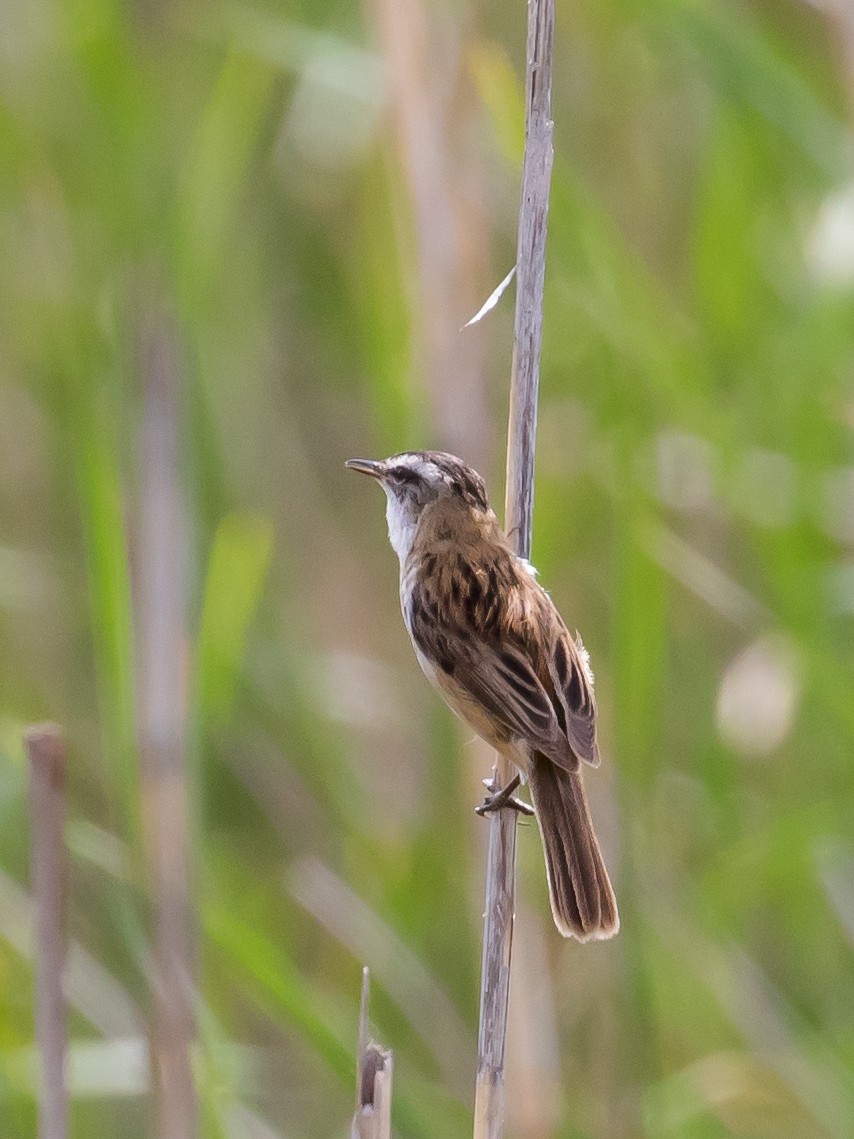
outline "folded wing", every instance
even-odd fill
[[[454,589],[434,585],[426,577],[414,583],[406,622],[417,648],[443,676],[442,687],[454,687],[489,713],[494,725],[505,732],[507,738],[522,741],[567,771],[577,771],[580,760],[598,765],[592,680],[583,646],[573,641],[547,593],[508,555],[504,566],[476,567],[469,562],[453,568]],[[442,606],[441,598],[454,597],[454,604]]]

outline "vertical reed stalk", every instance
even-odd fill
[[[542,330],[546,235],[552,160],[551,82],[555,0],[529,0],[526,81],[526,128],[517,247],[517,286],[508,432],[505,525],[518,553],[525,558],[530,555],[533,506],[533,475]],[[504,1069],[515,896],[516,811],[502,810],[490,815],[474,1131],[474,1139],[500,1139],[504,1132]],[[497,785],[506,786],[513,774],[509,764],[499,756],[496,768]]]
[[[63,987],[66,941],[64,924],[67,865],[64,840],[66,761],[66,745],[61,729],[54,725],[46,724],[29,729],[25,741],[29,764],[31,823],[31,881],[35,912],[36,1004],[36,1034],[40,1060],[39,1139],[66,1139],[68,1131],[68,1107],[65,1077],[66,1036]]]
[[[369,968],[363,967],[357,1067],[356,1107],[351,1126],[351,1139],[392,1139],[391,1118],[393,1059],[392,1053],[369,1041],[368,1017],[370,982]]]
[[[158,1139],[193,1139],[197,1129],[197,1108],[192,1065],[192,1050],[195,1033],[193,1006],[194,951],[191,882],[191,795],[187,761],[186,593],[187,559],[186,522],[183,509],[178,416],[179,369],[176,333],[158,301],[149,302],[141,321],[139,362],[144,408],[140,447],[141,465],[136,558],[135,605],[139,658],[138,720],[144,851],[151,902],[153,949],[151,1058]]]

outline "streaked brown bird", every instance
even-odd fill
[[[581,775],[581,763],[599,766],[593,677],[587,653],[578,637],[574,639],[528,562],[516,555],[487,501],[483,479],[460,459],[444,452],[404,452],[381,461],[350,459],[346,466],[375,478],[386,492],[389,539],[400,560],[400,599],[404,620],[422,670],[454,712],[515,765],[528,782],[544,846],[552,913],[562,935],[585,941],[612,937],[619,929],[617,905],[592,824]],[[481,811],[519,804],[509,796],[517,782],[488,798]]]

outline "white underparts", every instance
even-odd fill
[[[414,540],[418,519],[408,502],[398,497],[392,488],[383,485],[387,498],[387,506],[386,515],[390,542],[398,557],[402,566],[412,546]]]

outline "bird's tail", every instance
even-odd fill
[[[611,938],[619,930],[619,918],[616,901],[595,834],[580,773],[569,773],[542,755],[535,754],[529,766],[529,781],[544,848],[552,912],[558,929],[563,936],[585,941]]]

